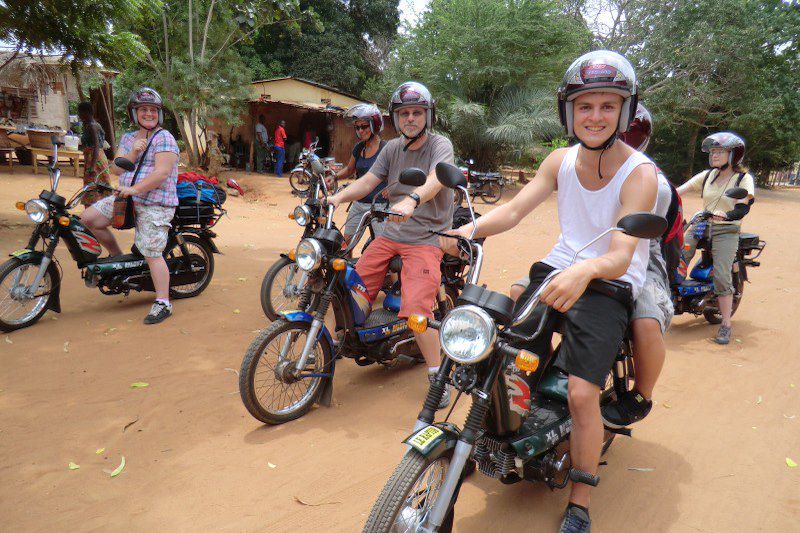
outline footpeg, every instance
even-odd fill
[[[632,437],[632,430],[629,428],[615,428],[605,427],[605,430],[609,432],[610,433],[621,435],[629,437]]]
[[[581,483],[595,487],[599,484],[599,476],[593,475],[587,472],[574,469],[571,468],[568,475],[570,480],[576,483]]]

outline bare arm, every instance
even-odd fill
[[[616,279],[624,275],[629,267],[638,242],[637,238],[626,235],[620,232],[614,232],[607,252],[599,257],[581,261],[569,267],[555,277],[551,283],[542,291],[542,301],[561,312],[567,311],[581,296],[592,279]],[[621,207],[617,215],[618,219],[635,212],[650,212],[655,204],[657,192],[657,179],[654,166],[648,164],[637,167],[627,179],[620,192]]]
[[[353,175],[355,171],[355,167],[356,163],[355,158],[351,155],[350,159],[346,165],[336,173],[336,179],[341,179]]]
[[[328,199],[329,204],[336,206],[361,199],[372,191],[383,181],[377,176],[371,172],[367,172],[364,176],[349,185],[341,191]]]

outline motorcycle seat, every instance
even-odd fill
[[[123,262],[134,261],[142,259],[142,254],[123,254],[116,256],[99,258],[98,260],[94,261],[94,264],[103,264]]]
[[[389,267],[389,271],[396,273],[400,273],[402,269],[402,260],[400,256],[396,255],[390,260]]]

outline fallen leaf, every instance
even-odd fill
[[[135,382],[130,384],[131,388],[144,388],[149,386],[149,383],[143,382]]]
[[[336,504],[340,504],[343,502],[339,501],[331,501],[327,502],[313,503],[307,502],[295,495],[294,497],[295,501],[305,506],[319,506]]]
[[[77,464],[73,462],[69,462],[68,467],[69,470],[76,470],[80,468],[80,465]],[[788,459],[787,460],[788,462]]]
[[[122,456],[120,465],[113,471],[111,472],[110,477],[115,477],[119,475],[124,469],[126,464],[125,458],[126,457]]]
[[[757,426],[752,426],[751,428],[754,430],[758,429],[757,428]]]
[[[69,346],[70,342],[68,341],[66,341],[63,346],[63,350],[65,353],[69,353]]]
[[[122,431],[125,432],[127,429],[128,428],[137,422],[138,422],[139,418],[138,416],[136,419],[128,423],[124,426]]]
[[[95,453],[98,455],[99,455],[105,452],[106,449],[104,448],[98,448]]]
[[[13,342],[11,340],[7,335],[5,338],[5,342],[9,344],[13,344]]]
[[[645,468],[633,467],[629,467],[628,469],[629,471],[646,472],[650,472],[655,471],[655,468]]]
[[[756,405],[758,405],[762,403],[762,396],[759,395],[757,398]]]
[[[55,316],[50,316],[50,319],[56,321],[59,319]]]
[[[737,338],[736,340],[735,338],[735,342],[738,343],[742,343],[742,340]]]
[[[240,277],[239,276],[238,281],[242,282],[246,282],[247,280],[247,278],[245,277]]]
[[[795,384],[793,383],[791,383],[790,386],[791,388],[795,388]]]
[[[233,312],[235,314],[240,314],[240,310],[238,309],[234,309]]]
[[[274,464],[270,462],[268,462],[268,467],[272,469],[276,468],[277,465]]]
[[[670,407],[671,409],[671,405],[669,403],[665,402],[663,404],[664,407],[669,409]]]
[[[783,414],[784,418],[789,419],[793,419],[797,416],[795,415],[789,415]]]
[[[112,327],[108,329],[104,332],[104,335],[109,335],[107,334],[112,333],[116,331],[118,329],[114,327]]]
[[[797,463],[793,460],[792,459],[787,457],[785,460],[788,467],[793,468],[797,467]]]

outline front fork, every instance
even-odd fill
[[[48,269],[59,240],[60,234],[60,230],[56,226],[55,233],[50,243],[46,247],[36,276],[30,286],[26,287],[24,294],[26,298],[34,298],[36,291],[45,275]],[[38,225],[29,242],[28,249],[34,250],[39,239],[40,233],[40,226]],[[18,286],[22,273],[21,269],[17,274],[13,286]]]
[[[299,376],[305,367],[308,358],[318,340],[318,337],[324,324],[324,319],[333,297],[334,289],[340,275],[339,271],[334,271],[329,280],[325,289],[321,294],[319,303],[314,312],[314,318],[311,323],[303,349],[301,354],[295,365],[295,374]],[[285,359],[292,339],[290,337],[285,344],[281,353],[281,359]]]

